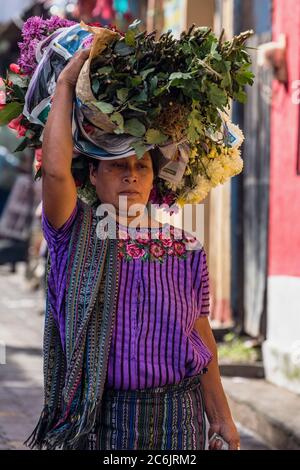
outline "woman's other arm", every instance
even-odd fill
[[[235,450],[239,448],[240,438],[232,418],[230,410],[224,390],[222,385],[218,363],[218,359],[217,346],[208,320],[207,316],[199,317],[195,322],[194,327],[206,345],[213,355],[213,357],[208,367],[208,373],[201,375],[201,380],[205,409],[210,426],[209,433],[209,438],[215,432],[221,435],[225,441],[229,443],[229,450]],[[216,450],[220,448],[221,444],[214,440],[210,446],[211,450]]]

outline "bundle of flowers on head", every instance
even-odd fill
[[[150,147],[159,161],[159,172],[150,199],[151,203],[182,206],[187,203],[197,203],[204,199],[210,190],[242,171],[243,162],[240,156],[240,147],[243,141],[243,134],[229,119],[227,113],[231,99],[244,103],[246,99],[245,85],[252,85],[254,76],[250,69],[251,61],[245,43],[253,31],[244,32],[230,40],[223,41],[223,32],[219,38],[207,27],[192,27],[176,40],[169,31],[156,39],[155,32],[148,33],[139,29],[139,21],[135,21],[124,34],[113,28],[100,28],[80,23],[80,30],[88,34],[79,46],[91,44],[92,48],[88,67],[83,67],[76,89],[75,122],[78,131],[74,136],[77,154],[72,163],[72,169],[79,191],[87,200],[95,198],[95,193],[89,181],[86,155],[97,156],[97,146],[106,148],[110,139],[120,139],[122,149],[133,149],[139,159]],[[24,139],[18,149],[28,146],[40,148],[43,125],[38,125],[27,111],[27,116],[21,115],[31,76],[36,66],[33,48],[38,48],[42,37],[45,48],[48,44],[42,36],[56,33],[48,26],[29,29],[29,25],[51,20],[31,20],[25,23],[18,70],[11,71],[3,82],[7,104],[0,112],[0,125],[17,118],[13,123]],[[51,19],[53,26],[71,28],[73,24],[60,24],[58,20]],[[87,98],[82,96],[83,82],[88,84],[90,91]],[[40,155],[35,178],[41,176],[41,160]],[[105,29],[105,44],[102,38]],[[110,38],[106,29],[110,29]]]

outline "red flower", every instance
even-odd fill
[[[92,23],[87,23],[88,26],[95,27],[102,27],[102,24],[99,22],[90,22]]]
[[[16,118],[14,119],[9,122],[8,127],[12,129],[17,131],[17,137],[21,137],[26,135],[25,134],[27,130],[27,128],[21,124],[22,118],[23,120],[23,115],[21,114]]]
[[[14,63],[11,63],[9,67],[12,72],[16,74],[20,74],[20,69],[19,65],[18,65]]]
[[[145,250],[137,246],[136,244],[132,243],[128,243],[126,247],[126,251],[128,255],[135,259],[142,257],[145,253]]]
[[[156,258],[158,258],[164,255],[165,254],[165,250],[164,249],[160,244],[154,242],[150,244],[150,250],[149,250],[152,255]]]
[[[184,244],[184,243],[178,241],[174,241],[173,246],[176,254],[181,255],[185,253],[186,252],[186,248]]]

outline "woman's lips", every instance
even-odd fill
[[[134,191],[127,192],[125,191],[118,194],[128,196],[134,196],[139,195],[139,192],[132,192]]]

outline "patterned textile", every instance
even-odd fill
[[[49,303],[48,290],[47,295],[44,340],[44,406],[38,425],[25,443],[31,448],[62,449],[77,449],[86,448],[87,435],[95,424],[105,384],[109,346],[114,322],[119,275],[119,263],[116,240],[110,239],[100,240],[96,234],[97,221],[90,206],[80,202],[78,216],[73,226],[68,255],[67,276],[68,289],[65,304],[66,342],[65,355],[62,349],[59,330]],[[50,270],[50,257],[47,272]]]
[[[101,418],[89,435],[88,450],[130,450],[134,449],[145,450],[201,450],[205,449],[205,438],[206,434],[203,397],[201,388],[200,375],[186,378],[178,384],[157,388],[132,391],[123,391],[105,390],[103,397]]]

